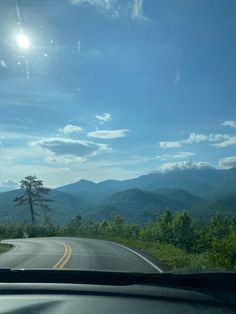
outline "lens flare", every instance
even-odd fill
[[[26,49],[30,48],[30,41],[27,35],[23,34],[18,34],[16,38],[18,46],[23,49]]]

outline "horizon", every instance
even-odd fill
[[[17,187],[19,181],[29,173],[33,173],[49,187],[59,187],[83,179],[96,183],[108,180],[127,180],[156,171],[165,172],[181,169],[231,169],[236,167],[236,125],[235,54],[236,22],[235,18],[236,2],[211,4],[205,1],[168,1],[160,0],[149,2],[145,0],[118,1],[84,0],[42,0],[40,6],[36,7],[28,2],[19,1],[18,8],[12,1],[2,0],[0,6],[2,17],[0,21],[0,146],[1,150],[0,165],[0,190]]]
[[[236,167],[231,168],[229,169],[225,169],[209,167],[210,168],[194,168],[176,169],[170,170],[165,172],[157,171],[145,174],[135,177],[128,179],[120,179],[118,180],[109,178],[105,180],[99,181],[93,181],[85,179],[82,178],[72,182],[72,181],[62,185],[54,186],[49,186],[49,188],[53,190],[64,186],[76,184],[82,181],[97,184],[103,183],[109,181],[115,181],[122,182],[124,181],[137,179],[144,176],[155,175],[155,174],[164,175],[169,173],[187,171],[185,172],[192,171],[203,171],[207,170],[218,171],[232,171],[234,168],[236,171]],[[9,192],[14,191],[20,189],[20,185],[19,184],[17,188],[15,187],[5,186],[3,190],[0,186],[0,194],[5,192]],[[41,178],[36,178],[39,179]]]

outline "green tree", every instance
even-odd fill
[[[173,239],[173,230],[172,226],[173,218],[172,214],[167,208],[163,213],[160,218],[157,219],[155,226],[155,235],[157,240],[168,243],[172,243]]]
[[[208,231],[209,237],[211,237],[213,239],[221,239],[226,236],[229,232],[229,231],[231,224],[229,220],[228,219],[217,214],[218,215],[213,216],[208,227]]]
[[[137,239],[139,237],[140,233],[140,227],[138,225],[134,224],[129,224],[127,223],[125,227],[126,232],[125,232],[127,236],[132,238]]]
[[[193,250],[196,254],[197,253],[207,252],[211,250],[211,240],[212,240],[209,235],[207,227],[203,226],[205,227],[198,228],[195,232],[195,234],[193,246]]]
[[[99,235],[99,223],[95,221],[91,220],[89,221],[83,226],[83,230],[84,234],[89,235],[89,236],[92,235]]]
[[[183,212],[178,212],[175,216],[172,223],[173,233],[173,244],[180,248],[190,251],[192,248],[192,246],[194,238],[194,231],[193,227],[192,220],[189,216],[186,211],[181,211]]]
[[[36,216],[38,215],[35,209],[36,207],[40,207],[43,211],[47,210],[48,212],[50,208],[48,203],[52,201],[46,197],[50,191],[50,189],[43,186],[43,182],[40,180],[38,180],[36,176],[27,176],[22,180],[20,181],[21,187],[21,188],[24,193],[22,196],[18,197],[15,198],[14,202],[16,207],[25,205],[29,207],[32,224],[34,224],[36,220]]]
[[[113,234],[117,236],[121,236],[123,233],[125,225],[125,221],[123,217],[117,213],[115,212],[113,212],[112,217],[112,224]]]
[[[196,235],[194,243],[194,251],[197,253],[205,252],[209,252],[213,251],[217,249],[224,238],[228,235],[230,231],[235,229],[235,223],[233,219],[226,218],[216,214],[216,215],[212,217],[210,221],[206,226],[202,226],[196,231]]]
[[[148,222],[145,227],[141,228],[140,233],[140,237],[142,240],[149,241],[153,241],[154,239],[154,224],[152,222]]]
[[[110,235],[112,232],[112,226],[110,222],[111,221],[105,220],[104,220],[100,222],[99,225],[99,233],[100,233],[105,236],[108,235]]]
[[[212,246],[210,254],[209,252],[209,257],[211,265],[211,267],[217,268],[232,269],[236,270],[236,229],[232,230],[231,230],[227,236],[221,239],[216,239],[212,240]]]
[[[69,234],[70,235],[71,235],[75,236],[80,230],[81,232],[81,223],[82,217],[79,215],[76,216],[70,220],[70,221],[67,226],[67,230]]]

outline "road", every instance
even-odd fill
[[[15,268],[39,268],[70,269],[91,270],[145,272],[151,273],[158,272],[162,272],[158,265],[154,263],[141,254],[125,246],[107,241],[81,238],[59,237],[53,237],[49,238],[36,238],[22,239],[4,240],[2,242],[14,245],[13,249],[5,253],[0,255],[0,268],[6,267]]]

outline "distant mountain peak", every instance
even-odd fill
[[[60,187],[58,190],[71,193],[88,192],[105,193],[110,195],[113,193],[119,192],[133,188],[138,188],[142,190],[151,191],[163,188],[184,190],[198,197],[205,199],[214,200],[216,196],[222,196],[226,193],[236,190],[236,180],[235,176],[236,168],[228,169],[218,169],[208,168],[206,169],[187,169],[171,171],[164,173],[159,172],[148,174],[132,179],[122,181],[116,180],[106,180],[102,182],[96,183],[88,180],[82,179],[75,183],[74,183]]]
[[[95,184],[95,183],[89,180],[84,179],[80,179],[80,180],[76,182],[80,184],[86,184],[84,183],[89,184]]]

